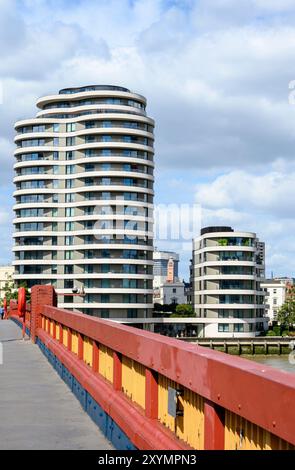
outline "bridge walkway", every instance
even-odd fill
[[[21,336],[21,329],[9,320],[0,321],[0,341],[3,346],[3,363],[0,367],[0,449],[12,449],[29,450],[44,449],[85,450],[91,449],[98,450],[108,450],[113,448],[89,417],[83,410],[78,401],[51,366],[37,346],[32,344],[30,340],[22,341]]]

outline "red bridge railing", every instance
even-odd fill
[[[53,288],[49,286],[36,286],[32,288],[31,311],[31,337],[50,353],[75,378],[82,388],[118,426],[136,448],[147,449],[295,449],[295,374],[288,373],[244,359],[115,323],[54,307],[56,300]]]

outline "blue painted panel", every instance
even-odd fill
[[[95,423],[100,428],[104,435],[106,435],[107,429],[107,415],[100,406],[92,397],[92,396],[88,394],[87,397],[87,404],[86,411]]]
[[[72,391],[73,389],[73,377],[72,375],[64,365],[62,365],[62,378],[69,387]]]
[[[57,372],[60,376],[62,379],[62,374],[63,368],[62,363],[56,358],[55,364],[55,368]]]
[[[78,399],[82,406],[85,411],[86,409],[87,391],[86,391],[76,379],[77,378],[73,377],[73,385],[72,390],[75,395]]]
[[[50,350],[49,349],[48,355],[48,359],[51,365],[55,368],[55,361],[56,359],[54,353]]]

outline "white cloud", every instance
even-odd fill
[[[15,121],[35,114],[34,104],[37,97],[65,87],[93,83],[112,83],[126,86],[147,96],[149,113],[156,119],[156,163],[161,172],[168,170],[177,178],[180,170],[185,181],[185,174],[220,174],[211,184],[198,185],[197,194],[207,209],[207,216],[242,225],[246,220],[252,230],[268,227],[269,244],[282,236],[284,223],[290,225],[294,210],[286,203],[294,198],[295,177],[294,162],[295,129],[294,124],[295,107],[288,104],[288,83],[295,78],[295,8],[294,1],[254,0],[187,0],[180,1],[144,0],[86,0],[73,2],[52,0],[0,0],[0,78],[3,85],[4,101],[0,108],[0,147],[1,189],[4,195],[4,187],[12,172],[13,126]],[[174,193],[179,200],[183,191],[192,193],[191,182]],[[158,172],[158,194],[164,193],[161,183],[161,173]]]

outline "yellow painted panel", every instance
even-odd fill
[[[50,320],[50,335],[53,336],[53,320]]]
[[[84,362],[90,366],[92,366],[92,358],[93,342],[92,340],[85,336],[84,335],[83,342],[84,343],[83,350],[83,358]]]
[[[111,382],[113,382],[113,351],[110,349],[102,345],[100,345],[99,352],[99,372],[103,377]]]
[[[45,329],[45,318],[43,315],[41,318],[41,327],[44,331]]]
[[[74,331],[72,331],[72,352],[76,354],[77,356],[78,354],[78,333]]]
[[[160,422],[166,426],[180,438],[194,448],[200,450],[204,449],[204,403],[203,398],[190,390],[182,387],[178,385],[173,381],[159,374],[158,381],[158,418]],[[179,410],[183,412],[183,416],[178,416],[174,418],[168,414],[168,388],[169,386],[175,389],[181,389],[183,393],[179,398]]]
[[[145,407],[145,367],[137,362],[124,356],[122,358],[122,391],[133,401],[139,405],[144,409]]]
[[[67,347],[68,343],[68,328],[64,326],[62,327],[63,333],[63,345]]]
[[[294,450],[295,446],[290,444],[258,426],[250,422],[236,414],[226,410],[225,413],[225,450],[277,450],[285,449]]]
[[[56,340],[58,340],[59,342],[60,336],[60,327],[59,323],[56,322]]]

